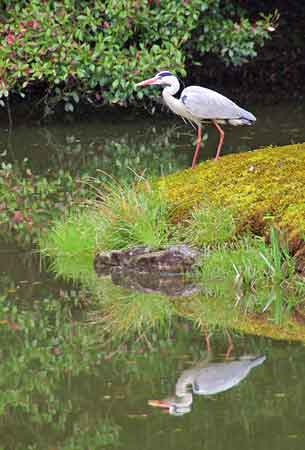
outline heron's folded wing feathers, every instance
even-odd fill
[[[232,101],[224,96],[212,90],[196,86],[190,86],[182,91],[181,100],[189,113],[201,119],[235,119],[240,117],[242,109]]]

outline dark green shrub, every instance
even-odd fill
[[[44,93],[47,108],[64,99],[66,111],[72,111],[82,95],[86,100],[125,104],[142,98],[143,92],[134,90],[134,82],[150,75],[160,68],[169,68],[185,76],[185,57],[196,53],[201,62],[203,54],[210,52],[217,54],[227,63],[239,64],[256,54],[255,47],[264,43],[271,25],[271,17],[263,17],[253,25],[245,16],[243,11],[238,10],[230,4],[225,7],[221,6],[219,0],[169,0],[165,1],[113,0],[71,0],[59,1],[23,0],[19,1],[7,0],[2,3],[0,26],[0,99],[2,106],[11,91],[23,95],[34,90]]]

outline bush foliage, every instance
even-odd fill
[[[220,0],[169,0],[165,1],[149,0],[145,1],[133,0],[66,0],[62,1],[20,0],[5,0],[0,7],[0,100],[2,105],[10,93],[17,93],[23,96],[38,89],[39,93],[44,92],[47,107],[64,99],[66,111],[72,111],[82,97],[91,101],[125,104],[142,98],[143,93],[134,91],[134,83],[161,68],[173,69],[178,74],[185,75],[186,56],[196,55],[198,64],[202,63],[203,54],[210,53],[218,54],[225,63],[239,64],[256,55],[256,46],[262,46],[271,28],[272,17],[261,16],[255,23],[251,23],[245,12],[228,2],[221,6]]]

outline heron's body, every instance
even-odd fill
[[[220,138],[215,159],[218,159],[224,139],[224,133],[219,124],[229,124],[234,126],[241,125],[251,125],[255,123],[256,119],[254,115],[242,108],[226,97],[215,91],[198,86],[189,86],[183,90],[179,99],[174,96],[180,89],[179,79],[169,72],[159,72],[154,78],[142,82],[137,85],[144,86],[154,84],[164,86],[162,94],[164,101],[171,110],[179,116],[197,125],[198,129],[198,137],[192,165],[194,167],[201,143],[201,134],[202,124],[206,122],[212,122],[220,134]]]
[[[200,395],[213,395],[227,390],[239,384],[249,373],[251,369],[261,364],[265,361],[265,356],[250,359],[244,359],[221,363],[211,363],[203,370],[198,370],[192,384],[193,392]]]
[[[175,391],[175,397],[171,397],[164,400],[153,400],[149,402],[150,405],[169,409],[170,414],[181,415],[190,412],[193,399],[192,392],[197,395],[213,395],[231,389],[245,379],[252,369],[260,365],[265,361],[266,357],[262,356],[255,357],[246,355],[241,358],[232,361],[222,362],[217,362],[213,363],[206,360],[189,369],[183,371],[176,384]],[[192,391],[188,388],[191,386]]]

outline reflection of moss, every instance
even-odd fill
[[[272,148],[267,148],[249,152],[224,156],[217,162],[210,160],[198,165],[194,170],[189,169],[161,179],[158,184],[168,199],[177,206],[177,218],[185,213],[196,204],[202,204],[228,207],[232,210],[240,228],[248,226],[254,231],[263,231],[268,223],[289,227],[290,231],[298,233],[303,233],[305,229],[305,216],[304,212],[305,194],[305,143]]]
[[[299,323],[291,318],[286,318],[282,325],[275,324],[268,315],[248,314],[242,312],[240,308],[234,307],[231,300],[222,297],[218,298],[198,297],[198,296],[191,299],[186,299],[175,304],[179,315],[192,321],[203,330],[210,330],[216,328],[228,328],[240,332],[260,336],[265,336],[280,340],[300,341],[305,342],[305,330],[304,325]]]

